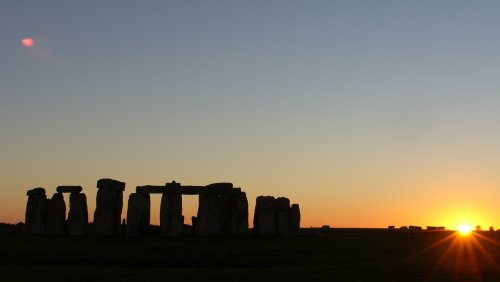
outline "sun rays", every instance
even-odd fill
[[[473,231],[471,225],[460,225],[456,232],[454,232],[449,235],[430,245],[408,259],[405,263],[410,263],[420,257],[429,256],[438,253],[430,271],[427,280],[432,280],[447,272],[452,271],[453,277],[457,279],[467,279],[470,281],[477,281],[481,280],[482,272],[486,269],[493,271],[500,275],[500,266],[498,260],[498,250],[500,243],[496,240],[497,236],[491,236],[492,232],[483,232]]]

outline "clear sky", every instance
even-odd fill
[[[285,196],[301,205],[302,226],[383,227],[390,225],[445,225],[452,228],[461,223],[500,227],[500,17],[500,3],[496,1],[183,1],[12,1],[0,1],[0,222],[23,222],[27,189],[42,186],[52,195],[57,185],[82,185],[87,196],[91,221],[95,207],[96,180],[107,177],[126,182],[124,216],[128,197],[137,185],[160,184],[174,180],[189,186],[228,180],[248,193],[251,223],[257,195]],[[184,197],[186,219],[196,212],[197,200],[193,197]],[[154,196],[152,222],[159,223],[159,196]],[[32,47],[22,46],[23,37],[36,40]]]

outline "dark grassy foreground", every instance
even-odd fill
[[[448,251],[454,237],[453,232],[391,232],[384,230],[332,230],[327,232],[292,238],[221,237],[215,238],[165,238],[157,237],[134,239],[127,238],[63,237],[30,237],[12,234],[1,235],[0,249],[1,281],[291,281],[494,281],[500,281],[500,246],[477,235],[485,236],[500,242],[500,232],[484,232],[476,235],[473,239],[460,237]],[[428,251],[424,249],[450,235],[450,240]],[[475,240],[481,243],[482,247],[476,246]],[[481,247],[486,251],[489,255],[482,254]]]

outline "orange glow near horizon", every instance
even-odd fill
[[[32,38],[26,37],[21,40],[22,45],[28,48],[33,47],[35,43],[35,40]]]

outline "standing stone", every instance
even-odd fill
[[[237,194],[229,196],[229,208],[230,216],[229,214],[228,233],[230,235],[243,235],[247,233],[248,229],[248,204],[245,191]]]
[[[97,183],[98,193],[97,191],[96,208],[94,215],[94,223],[93,228],[95,236],[115,236],[120,234],[122,206],[123,206],[123,192],[125,189],[125,183],[111,179],[100,179]]]
[[[229,195],[217,195],[216,197],[217,201],[216,205],[217,213],[216,211],[217,223],[217,230],[215,230],[215,235],[221,235],[226,234],[228,233],[229,223],[230,212],[229,199]]]
[[[63,195],[62,193],[54,193],[54,194],[48,203],[47,212],[47,224],[46,226],[47,230],[47,234],[52,235],[62,235],[66,233],[66,207]]]
[[[46,195],[35,195],[33,200],[32,211],[32,218],[31,223],[30,234],[45,234],[46,232],[46,204],[47,202]]]
[[[162,236],[182,236],[184,227],[183,225],[182,204],[182,195],[179,193],[164,193],[161,200],[160,215],[160,228]]]
[[[86,229],[88,222],[88,215],[86,195],[83,193],[78,193],[74,192],[70,194],[70,209],[69,209],[67,226],[68,234],[71,235],[80,236],[85,234]]]
[[[46,232],[47,201],[44,188],[35,188],[27,191],[28,200],[26,209],[25,220],[26,224],[25,229],[25,233],[30,234],[45,234]]]
[[[210,229],[209,212],[209,199],[210,195],[208,194],[199,194],[199,201],[197,214],[195,223],[193,227],[194,227],[194,231],[195,235],[200,236],[207,236],[211,235]]]
[[[128,237],[134,237],[141,236],[146,234],[150,223],[150,195],[141,193],[132,193],[129,197],[128,204],[126,226],[126,232]]]
[[[280,197],[276,199],[276,211],[275,216],[276,220],[277,234],[280,236],[289,236],[290,234],[289,228],[290,226],[290,202],[288,198]]]
[[[192,222],[192,231],[191,235],[195,235],[197,222],[197,218],[196,216],[192,216],[191,220]]]
[[[271,196],[259,196],[256,200],[255,212],[254,217],[254,231],[256,235],[263,236],[269,236],[276,235],[277,233],[275,216],[276,208],[276,199]]]
[[[29,196],[28,198],[25,215],[25,220],[24,233],[26,234],[30,234],[31,232],[32,221],[33,217],[34,201],[34,197]]]
[[[225,201],[219,199],[218,195],[210,193],[204,193],[199,195],[199,202],[196,225],[195,234],[199,236],[209,236],[220,235],[222,229],[220,223],[224,221],[219,218],[219,212],[223,212],[223,208],[218,205]]]
[[[301,217],[300,212],[300,208],[298,204],[293,204],[291,205],[290,214],[290,232],[292,235],[296,235],[299,234],[300,230],[300,223]]]

